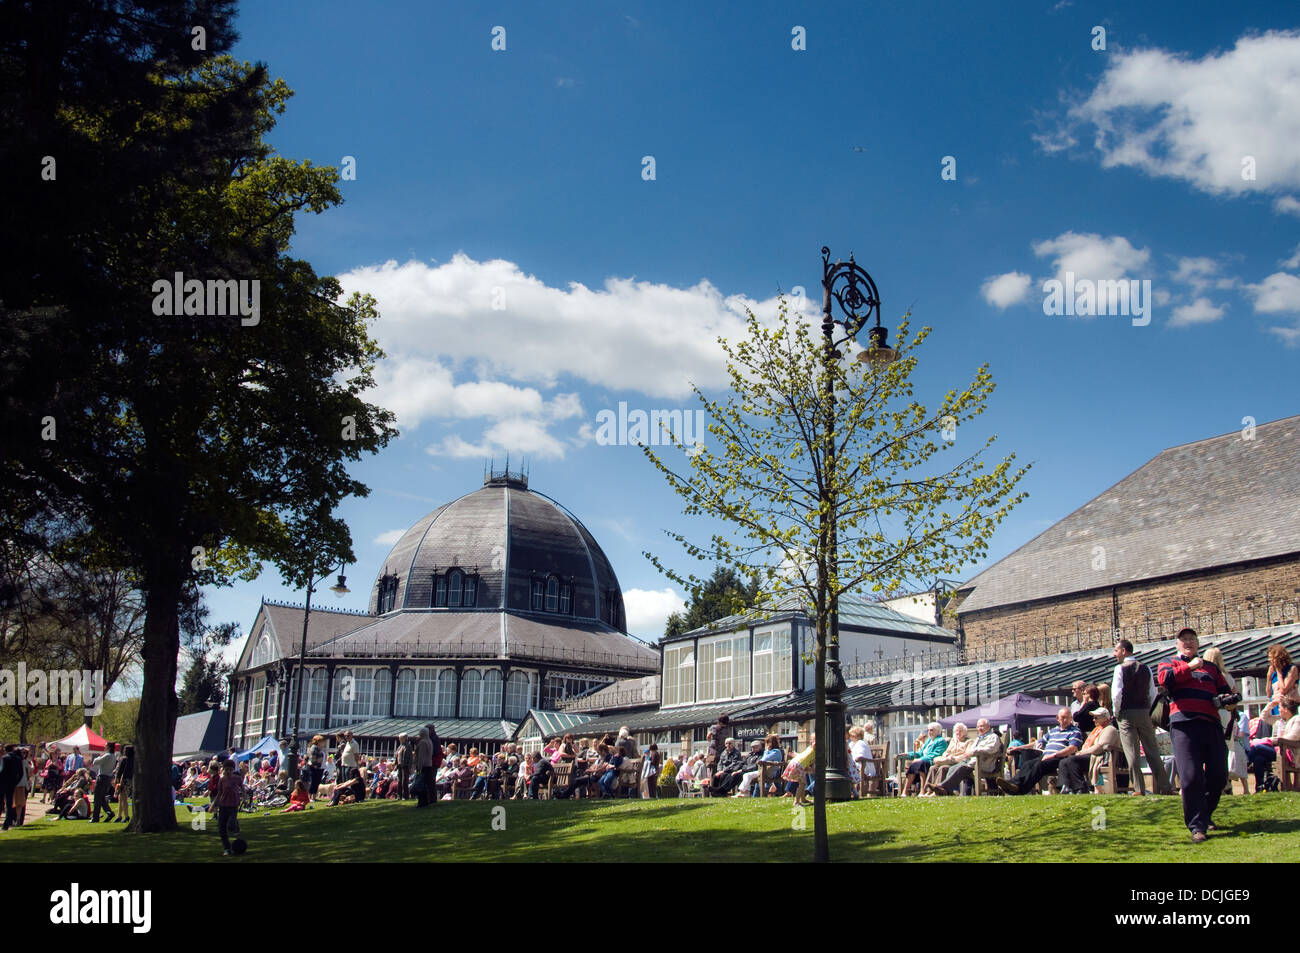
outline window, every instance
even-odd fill
[[[247,694],[246,682],[241,681],[236,683],[232,692],[231,709],[234,721],[232,744],[238,749],[243,749],[244,719],[244,705]]]
[[[447,602],[450,607],[459,607],[461,604],[463,579],[463,574],[458,570],[452,570],[447,576]]]
[[[265,678],[259,677],[253,681],[252,699],[249,711],[249,728],[251,732],[260,732],[264,705],[266,687]]]
[[[750,642],[748,633],[734,637],[732,641],[732,698],[748,697],[751,693]]]
[[[501,718],[503,684],[501,672],[497,670],[489,670],[483,674],[481,705],[480,703],[480,717],[487,718]]]
[[[770,694],[773,690],[773,652],[772,647],[773,639],[772,632],[756,632],[754,636],[753,659],[753,694],[757,695]]]
[[[324,668],[316,668],[311,672],[310,679],[306,686],[306,709],[304,721],[304,729],[318,730],[326,727],[324,723],[325,705],[327,696],[328,674]]]
[[[478,671],[470,670],[463,675],[461,683],[461,693],[460,718],[479,718],[482,676]]]
[[[790,632],[773,633],[773,680],[772,691],[777,692],[790,692],[792,687],[792,673],[793,657]]]
[[[351,670],[347,668],[340,668],[335,670],[333,678],[333,696],[331,704],[331,719],[335,724],[350,721],[351,699],[354,688],[355,681]]]
[[[274,657],[270,638],[264,628],[253,652],[249,663],[249,667],[256,667],[270,662]]]
[[[512,671],[506,683],[506,710],[505,717],[510,720],[517,720],[525,717],[530,707],[530,684],[528,674],[522,671]]]
[[[433,576],[433,607],[473,607],[476,601],[477,575],[454,568],[447,572]]]
[[[566,615],[571,614],[572,596],[572,588],[570,583],[566,582],[561,584],[560,588],[559,603],[559,612]]]
[[[558,592],[559,586],[558,579],[554,576],[549,576],[546,581],[545,610],[549,612],[554,612],[558,611]]]
[[[699,702],[713,701],[716,697],[715,693],[714,670],[714,644],[710,642],[700,642],[699,647],[699,656],[696,676],[698,685],[697,698]]]
[[[437,680],[437,700],[434,716],[438,718],[454,718],[456,709],[457,676],[453,669],[444,669],[439,674]]]
[[[378,614],[383,614],[391,611],[395,608],[398,580],[396,576],[386,574],[380,578],[377,605]]]
[[[393,685],[391,672],[386,669],[376,669],[374,675],[374,690],[371,711],[371,717],[378,718],[385,718],[389,717]]]
[[[442,575],[435,575],[434,598],[434,607],[443,607],[447,605],[446,577]]]
[[[664,675],[663,702],[664,706],[690,703],[695,701],[695,669],[694,646],[690,642],[686,644],[666,649],[664,655]]]
[[[473,607],[476,603],[476,580],[474,576],[467,574],[464,579],[463,590],[462,606],[467,607]]]
[[[430,717],[436,714],[436,692],[438,685],[438,672],[429,668],[422,668],[418,674],[415,708],[415,717]]]
[[[536,611],[540,611],[544,610],[545,589],[545,581],[538,579],[533,579],[532,582],[531,608]]]
[[[350,715],[355,720],[360,720],[370,717],[373,692],[374,671],[367,669],[356,671],[354,678]]]
[[[394,711],[396,717],[415,717],[417,713],[415,705],[416,671],[410,669],[403,669],[399,671],[396,686],[396,699]]]

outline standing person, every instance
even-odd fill
[[[657,795],[657,789],[658,779],[661,767],[661,757],[656,743],[652,743],[646,753],[642,768],[643,790],[643,798],[650,799],[655,799]]]
[[[17,825],[22,827],[25,823],[25,808],[28,796],[33,789],[35,781],[35,767],[29,748],[20,748],[18,752],[23,769],[13,795],[13,801]]]
[[[359,746],[353,737],[353,733],[349,730],[344,732],[344,743],[341,754],[340,766],[345,776],[341,777],[341,783],[356,777],[361,765]]]
[[[117,765],[115,772],[119,810],[118,822],[129,823],[131,800],[133,792],[134,752],[134,745],[125,745],[122,752],[122,756]]]
[[[1293,662],[1285,646],[1281,644],[1275,644],[1268,649],[1269,666],[1266,677],[1270,705],[1268,712],[1270,722],[1280,717],[1280,709],[1277,704],[1278,696],[1287,697],[1300,701],[1300,688],[1297,683],[1300,679],[1300,669]]]
[[[1133,657],[1133,645],[1128,639],[1122,639],[1115,645],[1114,656],[1117,661],[1112,680],[1111,691],[1116,713],[1116,726],[1129,771],[1130,795],[1145,795],[1145,780],[1139,764],[1139,743],[1149,765],[1155,794],[1166,795],[1171,793],[1169,781],[1159,750],[1150,711],[1155,699],[1154,682],[1149,668]]]
[[[398,798],[402,800],[409,799],[409,786],[410,772],[413,760],[413,750],[406,733],[400,733],[398,737],[398,744],[394,758],[394,762],[398,778]]]
[[[222,762],[220,778],[214,786],[217,790],[216,804],[218,809],[219,823],[219,832],[223,847],[223,856],[230,856],[232,852],[229,836],[231,823],[236,819],[243,792],[243,776],[232,759]]]
[[[111,806],[113,797],[113,779],[116,768],[115,742],[107,742],[106,752],[92,762],[95,772],[93,816],[90,823],[98,823],[101,809],[105,810],[107,823],[113,821],[115,816]]]
[[[332,759],[335,770],[335,776],[333,779],[336,784],[342,783],[348,780],[346,769],[343,763],[343,753],[346,745],[346,741],[343,733],[339,733],[335,738],[335,746],[332,755]]]
[[[318,734],[312,737],[308,750],[307,759],[308,768],[307,785],[309,796],[314,797],[324,777],[324,763],[325,759],[324,738]]]
[[[414,752],[414,763],[421,782],[417,797],[417,808],[424,808],[437,799],[437,791],[434,767],[434,745],[430,737],[429,729],[426,725],[420,729]]]
[[[3,798],[4,811],[3,830],[8,830],[15,820],[14,795],[23,771],[22,761],[16,745],[7,743],[4,747],[4,754],[0,761],[0,794]]]
[[[63,760],[60,756],[58,750],[54,749],[48,753],[42,774],[42,804],[49,803],[63,784]]]
[[[74,747],[72,752],[66,758],[64,764],[64,775],[71,775],[85,766],[79,747]]]
[[[1176,636],[1177,655],[1159,665],[1157,683],[1169,691],[1171,702],[1170,731],[1176,767],[1180,778],[1184,820],[1194,844],[1204,842],[1226,782],[1227,768],[1227,751],[1215,696],[1230,694],[1230,689],[1219,669],[1199,656],[1199,639],[1194,629],[1184,627]]]

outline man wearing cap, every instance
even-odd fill
[[[1110,712],[1105,707],[1098,707],[1091,712],[1095,725],[1077,754],[1061,759],[1057,777],[1062,793],[1091,794],[1091,789],[1087,776],[1092,756],[1117,751],[1119,743],[1118,729],[1113,725]]]
[[[1157,683],[1170,693],[1170,734],[1177,771],[1180,779],[1184,819],[1194,844],[1206,841],[1208,830],[1213,829],[1212,818],[1227,780],[1227,752],[1216,697],[1233,691],[1216,666],[1200,657],[1198,635],[1192,628],[1183,628],[1176,636],[1176,655],[1158,666]]]

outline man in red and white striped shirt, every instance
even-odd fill
[[[1177,655],[1160,663],[1156,681],[1169,692],[1171,700],[1170,731],[1175,761],[1180,779],[1184,819],[1195,843],[1204,843],[1227,778],[1227,750],[1215,696],[1230,693],[1231,689],[1218,668],[1200,657],[1198,635],[1192,628],[1184,628],[1176,635]]]

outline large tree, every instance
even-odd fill
[[[928,328],[911,335],[905,315],[897,334],[897,361],[869,369],[849,360],[854,343],[842,333],[829,343],[813,335],[803,314],[792,315],[782,301],[779,318],[766,327],[749,313],[747,337],[735,343],[720,339],[730,375],[730,392],[715,400],[695,389],[709,417],[713,448],[681,447],[681,465],[671,466],[651,446],[642,449],[686,503],[686,514],[713,517],[718,530],[695,542],[684,533],[668,532],[692,557],[724,565],[761,582],[763,603],[798,595],[815,627],[816,725],[825,724],[826,650],[839,636],[832,623],[840,595],[856,591],[893,592],[907,583],[954,573],[984,552],[994,528],[1021,497],[1014,488],[1027,468],[1012,469],[1013,454],[986,471],[982,457],[995,438],[966,438],[967,422],[983,411],[994,386],[987,364],[979,367],[969,387],[946,392],[932,410],[913,398],[912,378]],[[829,859],[824,798],[826,749],[845,740],[823,736],[816,751],[815,860]],[[646,554],[669,578],[693,589],[703,581],[666,566],[658,556]]]
[[[321,551],[330,558],[352,560],[348,529],[332,513],[342,499],[369,492],[347,473],[346,464],[380,448],[394,435],[392,414],[362,400],[380,352],[366,330],[377,315],[373,300],[355,295],[343,304],[340,285],[288,254],[296,212],[320,212],[340,201],[337,170],[279,157],[264,140],[291,93],[262,66],[191,56],[193,25],[204,26],[205,56],[230,48],[229,2],[52,2],[70,18],[55,25],[34,4],[3,3],[4,23],[21,34],[0,45],[0,68],[15,85],[0,105],[6,135],[26,116],[69,150],[54,182],[25,174],[39,197],[0,222],[6,246],[21,236],[41,252],[22,256],[0,315],[12,329],[0,366],[15,373],[0,383],[6,432],[16,437],[0,473],[0,493],[33,508],[57,508],[92,526],[97,547],[135,574],[145,598],[142,695],[137,725],[136,807],[131,829],[156,832],[175,828],[169,772],[175,718],[180,619],[186,588],[256,574],[263,561],[294,562],[304,520],[314,521]],[[244,282],[241,304],[261,294],[257,315],[214,314],[201,295],[187,314],[162,314],[156,284],[179,273],[187,280]],[[108,89],[86,89],[82,49],[95,52],[93,76]],[[106,190],[89,212],[77,206],[96,186]],[[12,143],[0,163],[24,168]],[[26,51],[34,43],[47,59],[34,62]],[[21,146],[43,147],[21,132]]]

